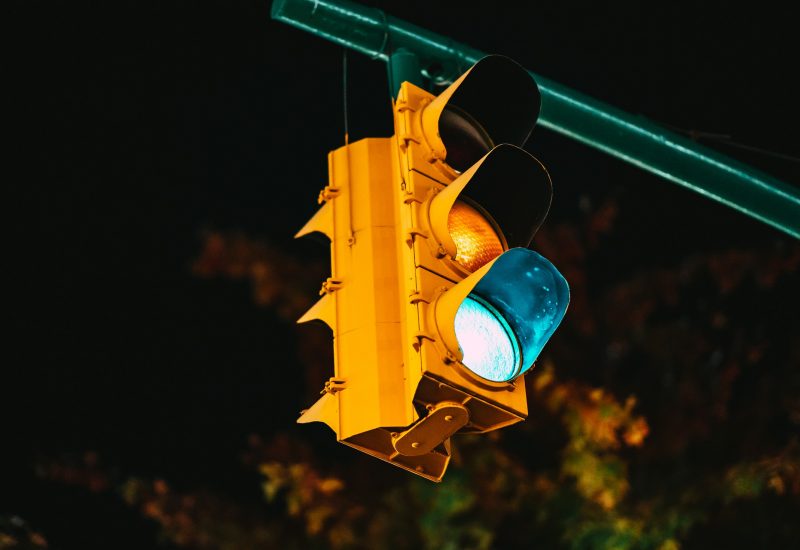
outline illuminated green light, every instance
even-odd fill
[[[462,303],[456,313],[455,322],[456,335],[463,354],[463,364],[472,371],[485,379],[497,382],[508,381],[516,375],[520,362],[520,354],[519,345],[511,329],[499,313],[487,303],[474,296],[468,296]]]
[[[455,321],[456,336],[463,355],[462,363],[478,375],[493,381],[509,381],[530,369],[564,317],[569,303],[569,287],[564,277],[546,258],[529,249],[514,248],[501,255],[457,310]]]

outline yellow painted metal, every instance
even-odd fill
[[[426,202],[427,208],[427,222],[437,246],[442,247],[444,252],[449,259],[463,265],[463,262],[458,261],[458,247],[456,243],[457,233],[455,236],[452,230],[453,212],[464,190],[483,163],[486,157],[484,157],[455,179],[440,192],[436,191],[436,195]],[[501,231],[488,212],[483,211],[478,214],[483,216],[487,226],[494,229],[497,237],[500,242],[501,252],[508,248]]]
[[[326,424],[338,434],[340,429],[339,426],[339,400],[334,393],[323,392],[323,396],[308,409],[303,411],[297,422],[299,423],[322,422]]]
[[[488,272],[497,259],[486,264],[463,280],[437,297],[428,313],[428,322],[436,328],[436,332],[445,352],[451,361],[463,361],[463,354],[458,343],[455,328],[455,316],[464,299],[469,295],[477,284]]]
[[[433,159],[435,165],[443,174],[445,178],[452,179],[459,174],[446,162],[447,150],[442,140],[439,130],[439,122],[443,112],[453,94],[473,70],[469,69],[444,91],[435,98],[429,94],[413,98],[409,98],[407,93],[405,99],[416,100],[423,104],[419,126],[421,130],[419,137],[427,147],[429,156]],[[398,93],[398,103],[401,97]]]
[[[408,392],[403,356],[401,283],[398,246],[400,237],[398,194],[395,190],[396,155],[393,151],[394,140],[385,138],[362,140],[329,153],[329,183],[320,194],[321,210],[298,232],[297,237],[313,233],[322,233],[331,239],[331,275],[322,285],[322,297],[298,322],[323,321],[334,331],[334,376],[326,385],[321,398],[300,416],[298,423],[323,422],[336,432],[339,441],[431,479],[440,480],[449,461],[449,447],[439,441],[423,456],[404,456],[394,448],[392,434],[411,426],[420,417],[413,404],[413,392]]]
[[[501,229],[482,207],[461,195],[486,157],[460,174],[445,163],[446,153],[438,149],[437,120],[461,78],[438,99],[407,82],[401,86],[394,108],[395,134],[392,138],[364,139],[329,153],[329,183],[318,196],[323,208],[296,234],[322,233],[331,240],[331,276],[322,284],[321,299],[298,322],[321,320],[333,329],[334,375],[326,384],[320,399],[300,416],[299,423],[321,421],[335,431],[340,442],[435,481],[441,481],[450,459],[450,437],[455,433],[488,432],[523,420],[528,412],[523,378],[497,384],[477,376],[460,362],[462,358],[453,324],[458,306],[497,259],[472,272],[474,265],[458,263],[458,247],[450,232],[451,211],[467,204],[469,222],[483,231],[494,231],[491,256],[509,249]],[[473,217],[486,215],[479,224]]]
[[[399,247],[403,272],[403,295],[408,296],[405,318],[405,331],[410,340],[403,353],[408,375],[407,381],[419,381],[408,385],[418,408],[432,406],[447,399],[460,401],[469,412],[469,421],[461,432],[481,432],[493,430],[522,420],[528,414],[524,385],[519,378],[514,383],[494,383],[478,377],[460,363],[460,352],[454,331],[455,296],[466,296],[493,264],[493,260],[473,274],[457,262],[457,247],[449,231],[450,212],[484,160],[479,161],[462,174],[442,168],[443,161],[431,148],[432,137],[424,134],[436,128],[435,122],[423,123],[429,108],[440,114],[445,106],[427,92],[407,82],[402,84],[395,107],[395,123],[399,168],[397,175],[402,205],[399,221],[403,238]],[[449,97],[464,80],[460,79],[439,97]],[[496,228],[494,221],[487,214],[487,223]],[[502,239],[501,227],[497,235]]]
[[[396,235],[395,212],[391,199],[390,139],[367,139],[333,152],[329,155],[330,183],[322,195],[324,216],[316,215],[301,233],[313,230],[324,232],[325,227],[313,225],[316,220],[332,221],[331,259],[332,273],[322,290],[323,298],[301,321],[317,318],[326,321],[334,330],[336,367],[334,376],[346,382],[347,388],[335,393],[339,398],[339,437],[344,439],[380,426],[404,426],[414,421],[415,413],[402,392],[402,356],[397,336],[400,330],[396,254]]]
[[[408,456],[417,456],[430,453],[439,445],[467,424],[469,417],[469,410],[460,403],[452,401],[443,401],[430,406],[427,415],[402,433],[393,436],[393,444],[399,453]]]

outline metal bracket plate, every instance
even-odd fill
[[[393,445],[397,452],[406,456],[417,456],[429,453],[435,448],[449,438],[469,422],[469,412],[462,404],[451,401],[445,401],[433,405],[428,415],[408,429],[393,438]]]

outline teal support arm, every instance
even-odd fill
[[[542,101],[539,123],[544,127],[586,144],[738,210],[795,237],[800,239],[800,189],[676,134],[642,117],[627,113],[531,72],[540,87]],[[363,6],[347,0],[273,0],[272,17],[392,65],[394,52],[402,53],[402,67],[419,67],[420,76],[434,83],[441,84],[451,81],[486,54],[386,14],[380,10]]]

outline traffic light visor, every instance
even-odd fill
[[[564,317],[569,301],[569,289],[565,278],[546,258],[529,249],[514,248],[452,288],[440,298],[435,315],[444,343],[466,368],[484,379],[495,382],[509,381],[529,370]]]
[[[520,246],[527,247],[548,213],[552,199],[552,183],[546,170],[540,162],[524,150],[509,144],[501,144],[493,149],[441,191],[431,200],[428,212],[429,223],[436,245],[441,247],[441,251],[470,273],[475,271],[511,247]]]
[[[453,105],[448,105],[443,108],[439,121],[439,134],[446,148],[447,153],[446,163],[459,173],[464,171],[475,162],[494,147],[494,142],[482,125],[465,111]]]
[[[523,145],[534,128],[540,110],[541,96],[536,82],[524,68],[509,58],[497,55],[491,55],[481,59],[425,108],[422,115],[423,132],[438,158],[460,174],[476,162],[496,144],[507,143],[519,146]]]

